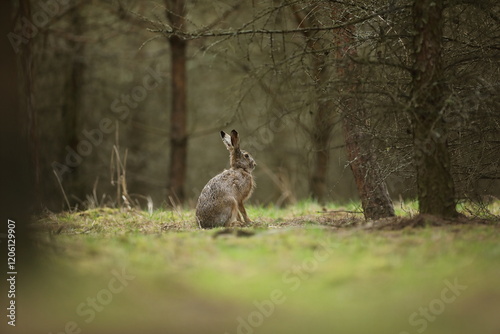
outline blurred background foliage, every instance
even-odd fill
[[[251,201],[256,204],[289,204],[306,197],[314,197],[321,201],[347,202],[358,197],[345,147],[346,130],[342,123],[346,116],[345,96],[356,100],[354,116],[370,140],[364,143],[377,158],[381,182],[385,182],[391,198],[414,198],[416,194],[410,119],[407,112],[411,101],[412,45],[413,31],[410,1],[361,1],[199,1],[189,0],[141,1],[133,0],[111,1],[74,1],[65,6],[56,1],[24,1],[17,3],[13,14],[19,19],[27,5],[33,18],[45,15],[48,21],[38,24],[38,31],[29,41],[30,51],[22,51],[22,58],[30,57],[31,76],[22,76],[23,101],[33,105],[31,126],[37,149],[38,190],[43,205],[56,212],[69,206],[81,208],[119,204],[118,192],[127,194],[134,205],[145,207],[148,201],[156,207],[184,202],[192,208],[202,188],[210,178],[228,166],[228,153],[220,142],[219,131],[237,129],[242,139],[242,147],[252,153],[258,164],[254,173],[258,186]],[[483,200],[499,194],[500,125],[498,84],[499,70],[499,4],[494,1],[448,1],[445,10],[443,52],[444,76],[447,88],[445,118],[458,198]],[[171,118],[173,97],[172,39],[186,42],[186,129],[175,142],[187,147],[185,178],[182,195],[168,188],[177,175],[170,176],[172,137],[176,124]],[[46,7],[52,3],[58,8],[52,14]],[[117,178],[126,178],[126,187],[119,183]],[[15,49],[22,44],[10,41]],[[123,166],[116,165],[118,156]]]

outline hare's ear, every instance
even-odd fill
[[[233,129],[231,132],[231,143],[234,148],[235,149],[239,149],[239,137],[237,131]]]
[[[223,131],[220,132],[223,143],[224,143],[229,151],[233,150],[233,146],[231,140],[232,140],[230,135],[229,135]]]

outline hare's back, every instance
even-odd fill
[[[205,186],[201,192],[201,196],[208,196],[214,199],[221,197],[223,194],[227,193],[229,189],[233,179],[231,174],[229,170],[225,170],[225,171],[217,175],[211,179],[209,181]]]
[[[232,197],[237,198],[241,197],[246,198],[247,193],[253,188],[253,181],[250,174],[239,171],[240,170],[228,169],[217,175],[210,180],[203,189],[200,197],[209,197],[213,200],[222,197]]]

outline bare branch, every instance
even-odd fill
[[[213,37],[227,37],[243,35],[255,35],[262,34],[260,35],[285,34],[297,34],[295,33],[307,34],[313,32],[326,31],[340,29],[350,26],[362,23],[369,20],[382,15],[408,8],[408,6],[401,6],[403,7],[391,8],[386,8],[369,15],[334,25],[302,28],[300,27],[293,29],[241,29],[222,31],[206,31],[204,30],[196,32],[187,32],[175,29],[166,25],[164,29],[147,29],[151,32],[164,34],[168,37],[174,35],[186,40]]]

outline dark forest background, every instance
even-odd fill
[[[103,205],[141,207],[186,204],[192,207],[206,182],[228,165],[228,153],[220,141],[219,130],[238,129],[243,147],[256,158],[258,166],[254,173],[258,184],[251,203],[286,205],[311,196],[321,202],[345,202],[361,198],[364,211],[374,217],[391,215],[391,200],[419,198],[422,211],[452,216],[456,202],[463,200],[483,203],[500,194],[500,126],[499,61],[500,55],[499,2],[492,0],[466,1],[292,1],[201,1],[179,0],[151,1],[41,1],[15,0],[12,10],[12,27],[7,37],[17,60],[21,129],[31,144],[31,169],[37,208],[47,208],[54,211],[90,208]]]

